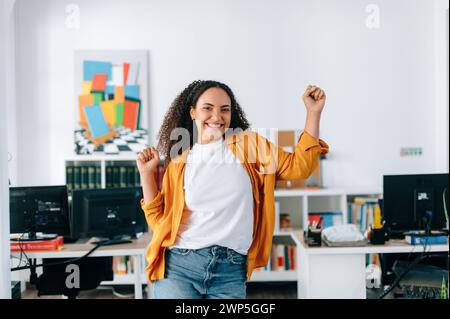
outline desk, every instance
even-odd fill
[[[135,297],[137,299],[142,299],[143,295],[142,286],[143,282],[141,278],[144,272],[143,267],[143,263],[147,246],[149,245],[151,238],[151,234],[146,233],[131,243],[114,245],[101,247],[94,251],[89,257],[133,256],[135,263],[134,283]],[[62,250],[56,251],[41,251],[25,252],[29,258],[41,259],[46,258],[74,258],[83,256],[91,249],[94,247],[92,244],[86,243],[81,244],[77,243],[72,244],[65,244]],[[10,253],[16,256],[20,255],[20,252]]]
[[[366,254],[383,253],[419,253],[423,251],[423,246],[419,245],[413,246],[402,240],[390,240],[384,245],[370,245],[362,247],[308,247],[303,240],[303,230],[298,230],[292,232],[297,248],[297,270],[298,298],[343,299],[366,299],[366,268],[365,261]],[[432,252],[442,252],[449,251],[448,243],[443,245],[432,245],[427,247],[427,251]]]

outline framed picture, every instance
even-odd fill
[[[118,154],[136,154],[148,145],[148,127],[149,123],[148,96],[148,51],[142,50],[115,50],[111,51],[97,50],[75,51],[75,110],[74,147],[76,154],[93,155]]]

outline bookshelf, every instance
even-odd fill
[[[382,191],[382,187],[351,187],[315,189],[275,189],[275,195],[276,207],[275,216],[277,220],[275,224],[274,238],[274,242],[282,242],[291,245],[298,246],[298,243],[293,234],[293,232],[306,228],[308,224],[308,217],[311,211],[323,210],[330,211],[338,211],[342,212],[342,223],[348,223],[349,220],[348,203],[353,201],[357,197],[380,198]],[[285,270],[277,271],[263,270],[253,272],[251,282],[267,282],[271,281],[275,282],[294,281],[298,281],[298,259],[295,265],[296,269],[287,271]],[[280,229],[279,214],[288,212],[293,222],[292,228],[286,230]]]
[[[382,193],[382,187],[367,187],[363,188],[343,188],[305,189],[279,189],[275,190],[275,201],[281,203],[281,211],[279,213],[285,210],[299,212],[300,218],[297,218],[297,223],[295,223],[296,218],[293,218],[294,223],[293,227],[305,229],[308,224],[308,218],[309,212],[319,210],[325,210],[338,211],[342,212],[342,219],[343,223],[347,223],[348,219],[348,202],[355,197],[379,197]],[[295,202],[288,204],[283,209],[283,201],[291,199],[295,199]],[[275,235],[279,230],[280,229],[275,229]]]
[[[283,232],[279,231],[274,236],[272,250],[269,263],[266,267],[259,269],[255,269],[249,282],[289,282],[297,280],[297,274],[296,267],[297,269],[296,248],[297,244],[291,232]],[[278,265],[279,260],[281,264]],[[275,256],[273,255],[275,250]],[[286,259],[288,260],[286,265]],[[281,251],[278,249],[281,248]],[[278,259],[281,257],[281,260]]]
[[[136,167],[136,155],[133,153],[129,155],[101,155],[97,156],[87,155],[76,155],[69,157],[65,159],[66,184],[70,186],[70,173],[68,173],[68,168],[73,167],[75,168],[80,167],[81,169],[84,167],[97,167],[96,176],[95,187],[85,187],[88,188],[107,188],[107,167]],[[138,184],[137,181],[138,177],[137,168],[134,172],[133,186]],[[75,172],[74,174],[72,183],[76,184],[75,177]],[[81,181],[82,175],[78,178],[80,178],[80,185]]]

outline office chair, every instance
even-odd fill
[[[87,290],[91,290],[97,288],[102,281],[108,281],[113,280],[113,257],[88,257],[69,264],[76,264],[79,268],[79,287],[72,288],[67,286],[66,282],[67,278],[73,273],[70,271],[66,271],[68,264],[50,265],[56,262],[65,261],[69,259],[43,259],[43,274],[36,279],[36,287],[38,291],[38,296],[49,295],[63,295],[71,299],[75,299],[78,295],[80,291]]]

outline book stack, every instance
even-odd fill
[[[44,240],[26,241],[14,240],[10,241],[10,252],[29,251],[48,251],[61,250],[63,246],[64,242],[64,236],[59,236],[54,239]]]
[[[124,165],[126,164],[120,165],[115,164],[113,165],[106,165],[106,188],[114,188],[133,187],[137,187],[141,186],[140,175],[136,165]],[[161,190],[163,176],[165,172],[165,168],[162,164],[158,168],[156,175],[158,190]]]
[[[296,269],[296,265],[297,261],[295,247],[294,245],[274,244],[273,243],[268,264],[264,267],[256,268],[255,271],[291,271]]]
[[[355,197],[353,201],[348,203],[348,223],[352,223],[359,227],[360,231],[364,233],[374,222],[374,214],[376,206],[380,207],[378,203],[378,198],[360,197]]]
[[[102,167],[98,164],[93,164],[91,165],[86,162],[79,162],[66,165],[66,182],[68,191],[86,189],[99,189],[103,188],[102,183]],[[106,188],[116,188],[141,187],[140,174],[135,163],[131,161],[107,161],[104,174],[105,174],[105,184]],[[165,172],[165,167],[161,161],[156,174],[156,178],[158,190],[161,190],[163,176]]]
[[[374,217],[376,208],[380,209],[378,201],[378,198],[370,197],[354,197],[352,202],[348,202],[348,223],[355,224],[363,234],[369,229],[370,225],[374,224],[375,219]],[[366,254],[366,265],[372,265],[370,264],[380,265],[380,260],[379,254]]]
[[[130,256],[115,256],[113,260],[113,271],[115,275],[119,275],[132,274],[134,273],[134,259]]]
[[[124,164],[121,165],[115,164],[111,165],[106,165],[106,188],[115,188],[136,187],[140,186],[140,175],[136,165]]]
[[[94,165],[86,165],[80,166],[70,165],[66,167],[66,182],[68,191],[76,190],[81,189],[92,189],[101,188],[101,167]]]
[[[414,232],[405,233],[405,241],[412,245],[430,245],[447,244],[449,243],[448,236],[448,235],[443,232],[431,232],[430,235],[427,235],[423,232],[418,231],[414,231]]]

